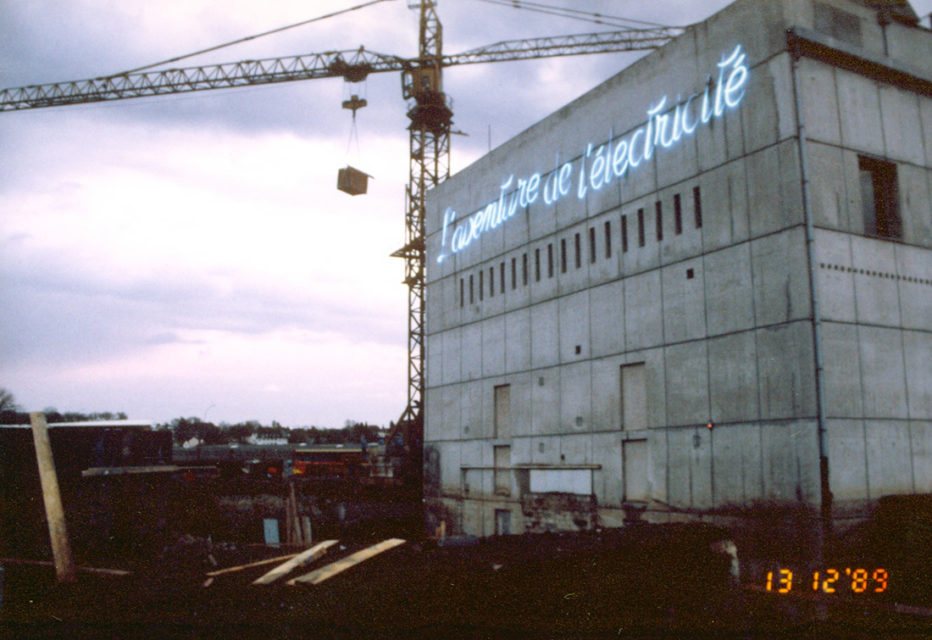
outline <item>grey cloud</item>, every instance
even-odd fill
[[[394,345],[403,342],[402,322],[366,305],[364,299],[347,302],[318,291],[297,292],[237,284],[229,292],[218,292],[203,275],[182,273],[171,277],[147,277],[124,283],[84,274],[51,256],[33,256],[28,261],[21,256],[19,260],[5,259],[0,280],[0,300],[17,300],[16,304],[3,306],[0,312],[0,359],[9,365],[36,359],[46,363],[95,360],[152,345],[182,342],[178,333],[187,330],[204,330],[256,335],[281,330],[297,330],[344,337],[351,340]]]

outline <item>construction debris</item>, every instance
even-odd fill
[[[299,554],[273,569],[254,581],[253,585],[269,584],[286,575],[301,565],[310,563],[322,557],[332,545],[336,544],[338,540],[326,540]]]
[[[369,547],[328,565],[304,575],[291,580],[286,583],[290,586],[298,584],[307,584],[316,585],[362,562],[390,549],[405,543],[404,539],[392,538]]]

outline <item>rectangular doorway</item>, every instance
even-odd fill
[[[507,509],[495,509],[495,535],[511,535],[511,511]]]
[[[510,446],[494,446],[494,491],[495,495],[511,496],[512,485],[511,478],[512,474],[511,463]]]
[[[648,485],[647,440],[625,440],[622,444],[622,457],[624,484],[624,502],[648,502],[649,494]]]
[[[499,385],[494,387],[494,438],[505,438],[510,437],[511,433],[510,424],[510,384]]]

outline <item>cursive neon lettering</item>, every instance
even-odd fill
[[[558,175],[556,170],[549,174],[544,184],[543,196],[545,204],[552,205],[558,199],[557,182]]]
[[[456,212],[448,206],[443,215],[443,221],[442,238],[441,247],[446,246],[446,240],[448,225],[455,220]],[[444,259],[446,254],[442,252],[438,257],[438,263]]]
[[[613,130],[610,128],[608,144],[605,148],[604,163],[604,174],[602,184],[605,185],[609,184],[612,178],[612,171],[610,159],[612,155],[613,137]]]
[[[588,191],[588,187],[586,184],[586,161],[591,154],[592,144],[590,143],[587,148],[585,156],[580,159],[580,172],[577,193],[577,199],[583,199]]]
[[[571,185],[570,181],[572,172],[572,167],[571,163],[566,163],[560,168],[559,175],[559,195],[564,196],[568,195],[570,191]]]
[[[665,146],[670,146],[674,143],[679,141],[683,134],[683,130],[681,118],[684,110],[681,108],[681,104],[678,101],[674,109],[672,131],[670,144]]]
[[[590,187],[597,192],[605,184],[604,179],[604,167],[605,163],[603,155],[606,146],[602,145],[596,152],[590,168],[590,180],[589,178]]]
[[[644,160],[648,160],[651,158],[653,150],[653,115],[649,109],[648,111],[648,118],[644,137],[643,158]]]
[[[638,136],[643,135],[644,131],[641,129],[637,129],[634,133],[631,138],[629,144],[628,163],[631,168],[635,168],[640,165],[640,160],[635,161],[634,154],[636,147],[635,147]]]
[[[506,220],[506,219],[511,217],[507,212],[511,207],[506,210],[505,197],[508,189],[511,185],[515,176],[512,174],[505,182],[500,185],[500,195],[495,215],[495,219],[494,226],[497,226]]]
[[[741,104],[746,94],[750,73],[742,46],[738,45],[718,62],[716,78],[707,75],[707,82],[700,93],[692,93],[683,101],[678,99],[676,104],[667,109],[667,96],[663,96],[647,110],[645,123],[616,139],[611,128],[605,144],[589,142],[580,156],[576,195],[580,199],[585,198],[590,188],[595,192],[650,159],[656,149],[671,149],[684,137],[692,135],[701,123],[705,125]],[[560,164],[558,155],[553,170],[543,176],[538,172],[516,179],[513,173],[499,185],[499,197],[457,222],[457,212],[449,207],[444,210],[438,263],[447,256],[448,240],[450,254],[462,251],[488,230],[496,228],[515,215],[519,207],[527,208],[541,200],[545,206],[552,206],[561,198],[568,196],[572,188],[574,160]]]
[[[649,127],[656,123],[652,144],[656,145],[657,142],[662,140],[662,133],[666,126],[666,116],[661,114],[661,111],[665,105],[666,101],[666,96],[664,96],[657,105],[648,110],[649,122],[648,120]],[[651,136],[651,130],[648,128],[647,136]],[[649,155],[645,155],[645,158],[649,158]]]
[[[614,152],[612,167],[615,176],[620,178],[626,173],[628,166],[628,143],[624,140],[620,140],[617,145]]]
[[[530,205],[537,201],[538,195],[538,191],[540,180],[540,173],[535,173],[528,179],[527,194],[527,204]]]
[[[690,135],[693,133],[698,125],[698,121],[695,121],[691,128],[689,127],[686,120],[689,110],[690,104],[697,94],[692,94],[685,103],[682,110],[682,128],[685,134]]]
[[[740,102],[744,95],[745,91],[744,86],[747,81],[748,75],[748,70],[744,62],[746,58],[739,45],[727,60],[720,64],[720,66],[734,64],[725,84],[724,95],[725,104],[730,108],[736,107]]]

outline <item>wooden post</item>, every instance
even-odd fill
[[[298,514],[297,501],[294,485],[294,482],[289,481],[289,495],[287,503],[289,534],[288,532],[289,542],[293,543],[302,544],[310,542],[304,539],[300,518]]]
[[[75,570],[68,537],[64,513],[48,432],[45,414],[33,411],[30,415],[39,473],[57,577],[59,582],[73,582],[75,578]]]
[[[309,516],[301,516],[301,520],[303,539],[306,544],[310,544],[312,541],[312,536],[311,521]]]

